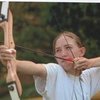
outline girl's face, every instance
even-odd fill
[[[74,59],[73,58],[76,57],[80,57],[84,55],[84,47],[79,47],[75,40],[70,37],[66,36],[64,37],[62,34],[57,40],[55,46],[55,56],[60,57],[65,59],[70,58]],[[74,66],[73,62],[66,61],[61,59],[56,58],[57,61],[59,65],[61,65],[63,67],[65,71],[69,72],[73,70],[74,70]],[[72,51],[74,55],[74,57],[73,56],[71,52]],[[68,44],[67,42],[68,40]]]

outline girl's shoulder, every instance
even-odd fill
[[[63,70],[61,66],[59,64],[55,63],[46,63],[48,64],[43,64],[47,71],[56,72],[57,72],[57,73],[62,71]]]
[[[60,65],[56,63],[48,63],[46,64],[42,64],[46,67],[60,67]]]

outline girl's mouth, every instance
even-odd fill
[[[62,58],[62,62],[66,62],[64,61],[69,62],[74,62],[73,58]]]

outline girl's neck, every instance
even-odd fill
[[[72,70],[68,72],[70,74],[74,76],[81,76],[79,75],[83,72],[82,71],[76,70]]]

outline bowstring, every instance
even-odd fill
[[[75,90],[75,83],[76,77],[74,79],[73,85],[72,92],[71,100],[73,100],[73,94],[75,94],[75,96],[76,100],[77,100],[77,98]],[[71,53],[73,58],[75,58],[74,52],[70,49],[72,48],[67,48],[70,50],[70,54]],[[69,43],[66,37],[65,38],[65,34],[63,32],[63,36],[68,46]],[[75,76],[76,76],[77,73],[75,69],[75,74],[74,72]]]
[[[75,88],[74,90],[75,84],[75,82],[76,78],[74,78],[73,86],[72,91],[71,100],[73,100],[73,94],[75,94],[75,96],[76,100],[77,100],[77,97],[75,91],[74,93]],[[62,32],[61,25],[59,23],[55,14],[55,12],[53,12],[53,16],[55,17],[55,20],[57,24],[59,30],[60,29]],[[75,56],[73,52],[70,48],[68,48],[70,51],[73,57],[74,59],[75,57]],[[63,36],[68,46],[68,44],[69,44],[66,38],[65,37],[64,33]],[[76,75],[76,72],[75,73]]]
[[[74,81],[73,84],[72,93],[71,100],[73,100],[73,94],[75,94],[75,96],[76,100],[77,100],[77,98],[75,90],[75,83],[76,77],[75,76]],[[53,12],[53,16],[55,17],[55,20],[56,22],[59,30],[60,29],[62,32],[64,31],[62,31],[61,26],[58,21],[56,16],[55,12],[51,11]],[[84,100],[84,95],[82,85],[80,81],[80,77],[79,80],[81,87],[82,96],[83,100]],[[66,37],[65,36],[64,32],[63,35],[63,36],[68,46],[69,43]],[[72,48],[68,48],[70,51],[73,57],[74,59],[75,57],[74,52],[70,49]],[[77,72],[76,71],[75,69],[75,75],[76,76]],[[73,61],[73,63],[74,63],[74,62]]]

